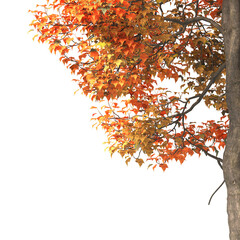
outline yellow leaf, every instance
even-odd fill
[[[118,59],[115,63],[118,68],[123,61],[120,59]]]
[[[37,34],[32,38],[34,42],[35,38],[39,35]]]
[[[101,83],[98,85],[98,89],[101,90],[104,86],[106,84]]]
[[[111,54],[108,54],[107,56],[109,61],[109,59],[112,59],[110,58],[115,55]]]
[[[26,33],[29,33],[35,30],[31,29]]]
[[[73,38],[66,38],[65,41],[69,46],[69,43],[73,40],[75,39]]]
[[[102,42],[95,44],[101,48],[104,48],[107,44],[105,42]]]
[[[81,21],[84,16],[85,15],[76,15],[76,19],[77,18],[80,23]]]
[[[106,65],[104,68],[105,73],[109,68],[110,67]]]
[[[81,89],[76,89],[78,90],[74,91],[74,96],[79,90]]]

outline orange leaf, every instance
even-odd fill
[[[132,13],[130,14],[129,14],[126,16],[127,20],[128,18],[130,22],[131,21],[135,19],[136,18],[136,14]]]
[[[90,51],[90,55],[93,59],[94,58],[95,61],[99,56],[98,52],[96,50],[92,50]]]

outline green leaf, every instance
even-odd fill
[[[97,8],[102,11],[103,15],[104,14],[107,12],[108,8]]]

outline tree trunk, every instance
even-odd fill
[[[226,62],[226,89],[227,105],[229,110],[230,122],[230,126],[228,134],[226,147],[223,160],[223,167],[224,177],[227,188],[227,207],[230,236],[230,240],[240,240],[240,0],[223,0],[223,21]]]

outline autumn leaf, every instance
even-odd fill
[[[90,55],[93,59],[94,57],[94,60],[98,58],[99,54],[98,54],[97,50],[93,49],[90,51]]]
[[[136,161],[139,165],[141,167],[144,162],[143,159],[136,159]]]
[[[131,21],[135,19],[136,18],[136,14],[132,13],[130,14],[129,14],[126,16],[127,20],[128,18],[130,22]]]
[[[125,162],[127,166],[128,164],[131,160],[131,158],[127,158],[127,159]]]

